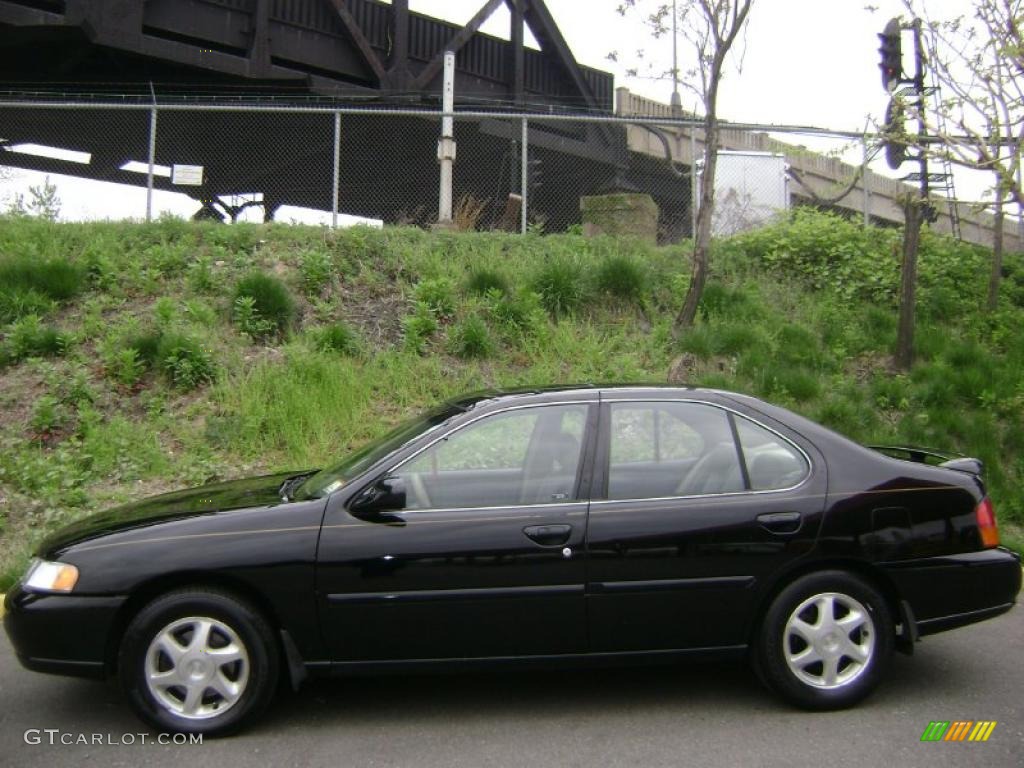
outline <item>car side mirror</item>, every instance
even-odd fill
[[[406,506],[406,492],[404,480],[399,477],[390,476],[381,479],[358,495],[349,508],[351,513],[363,519],[382,522],[402,522],[401,518],[387,513],[404,510]]]

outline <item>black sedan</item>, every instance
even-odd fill
[[[924,450],[866,448],[792,413],[752,398],[719,391],[661,387],[608,387],[487,393],[464,397],[405,425],[329,469],[224,483],[148,499],[74,524],[45,541],[24,578],[6,597],[5,627],[24,666],[44,672],[118,677],[133,706],[146,721],[164,731],[215,733],[234,728],[266,707],[280,679],[297,686],[306,676],[474,667],[493,664],[578,664],[733,655],[749,657],[762,681],[791,703],[811,709],[845,708],[866,696],[880,680],[893,649],[911,652],[919,637],[996,616],[1012,608],[1022,579],[1018,557],[999,546],[995,517],[974,459],[935,460]]]

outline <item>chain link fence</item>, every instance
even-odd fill
[[[146,219],[169,215],[231,221],[277,221],[344,225],[357,222],[427,226],[438,224],[439,196],[438,142],[443,114],[435,110],[270,105],[162,103],[0,102],[0,209],[45,208],[52,215],[58,200],[61,220]],[[618,115],[605,117],[455,111],[453,136],[457,150],[453,170],[453,221],[441,223],[459,229],[556,232],[577,229],[642,235],[666,244],[692,236],[704,150],[700,121],[668,117],[662,105],[620,94]],[[722,133],[715,187],[714,233],[723,236],[754,227],[795,206],[815,206],[874,224],[899,226],[903,218],[898,199],[912,187],[871,170],[875,151],[868,136],[821,132],[782,135],[773,126],[727,127]],[[938,200],[938,230],[953,231],[955,217],[965,240],[991,243],[993,219],[975,207]],[[1005,226],[1006,248],[1020,250],[1024,235],[1019,221]]]

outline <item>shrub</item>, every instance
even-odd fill
[[[748,292],[741,287],[737,288],[731,288],[718,282],[709,282],[704,288],[698,310],[703,319],[708,320],[715,318],[720,318],[730,320],[750,319],[756,317],[759,313],[759,307]]]
[[[135,385],[141,378],[147,367],[146,361],[142,359],[138,350],[132,347],[126,347],[114,351],[106,361],[106,371],[109,376],[119,383],[129,387]]]
[[[605,257],[599,264],[596,274],[596,286],[599,291],[627,303],[642,303],[647,286],[648,276],[647,271],[643,264],[635,259],[625,255],[617,254]]]
[[[236,321],[240,320],[237,314],[240,299],[250,299],[252,302],[243,302],[252,310],[246,318],[254,323],[254,329],[269,328],[268,333],[249,334],[256,336],[264,336],[272,332],[283,333],[289,328],[296,314],[296,305],[288,289],[282,281],[271,275],[259,272],[252,272],[241,279],[236,286],[233,303],[236,308]],[[258,325],[264,322],[269,326]]]
[[[706,360],[712,357],[715,353],[714,341],[706,328],[700,327],[691,327],[679,338],[679,347],[681,351],[695,355],[697,358]]]
[[[814,399],[820,394],[821,389],[819,381],[814,375],[798,367],[782,366],[774,370],[774,377],[772,391],[782,395],[788,395],[798,402],[802,402]]]
[[[820,345],[818,338],[808,329],[802,325],[788,324],[780,329],[778,335],[779,351],[780,357],[795,361],[805,359],[809,351],[816,350]]]
[[[155,302],[153,310],[157,326],[163,329],[171,327],[177,319],[178,315],[178,306],[175,300],[165,296],[160,298]]]
[[[578,259],[564,256],[558,256],[548,259],[545,264],[536,271],[531,280],[531,288],[539,295],[542,306],[556,319],[572,312],[584,303],[588,293],[585,275],[581,264]]]
[[[452,327],[449,333],[449,348],[452,353],[463,358],[483,358],[492,354],[494,347],[487,324],[478,316],[472,315]]]
[[[498,323],[510,331],[523,331],[532,326],[539,321],[543,322],[545,317],[537,294],[529,290],[522,290],[515,294],[502,294],[493,288],[486,296],[487,306],[492,318]]]
[[[188,284],[193,291],[197,293],[209,293],[214,291],[217,287],[217,280],[214,274],[212,260],[207,256],[201,256],[188,266],[187,271]]]
[[[887,410],[892,409],[906,410],[910,408],[911,394],[908,378],[903,375],[890,375],[882,373],[876,373],[870,381],[870,389],[877,407]]]
[[[255,340],[265,338],[272,335],[277,329],[275,323],[260,316],[256,306],[256,300],[250,296],[240,296],[235,299],[233,310],[234,321],[242,332]]]
[[[9,326],[5,343],[6,356],[11,362],[29,357],[43,357],[63,354],[70,342],[70,338],[51,327],[44,326],[37,315],[27,315]]]
[[[466,283],[466,290],[481,295],[486,295],[492,291],[496,291],[505,294],[509,294],[509,283],[503,274],[495,270],[482,267],[476,267],[470,273]]]
[[[67,424],[70,418],[67,410],[58,399],[50,395],[43,395],[34,402],[30,423],[32,430],[40,436],[45,436],[57,431]]]
[[[161,336],[157,352],[160,368],[175,386],[184,390],[194,389],[204,383],[211,382],[216,379],[216,371],[212,356],[197,339],[179,334],[168,333]]]
[[[725,323],[710,327],[715,351],[720,354],[729,355],[737,355],[764,343],[763,335],[755,328],[748,324],[734,323]]]
[[[895,342],[895,338],[897,318],[893,311],[875,306],[868,306],[864,312],[862,321],[870,348],[882,350],[887,349]]]
[[[210,305],[200,299],[188,299],[184,305],[184,312],[192,321],[201,325],[210,327],[215,325],[217,321],[217,313]]]
[[[456,312],[456,296],[454,286],[450,280],[442,278],[423,281],[415,287],[415,300],[419,303],[424,305],[436,316],[442,318],[451,318]]]
[[[308,294],[318,294],[331,282],[334,271],[332,259],[329,253],[322,251],[307,251],[300,256],[300,271],[304,288]]]
[[[159,359],[159,347],[162,337],[162,333],[158,331],[153,331],[136,335],[127,339],[123,346],[126,348],[135,350],[137,354],[137,359],[146,366],[156,366]]]
[[[835,359],[824,349],[818,336],[805,326],[796,324],[786,324],[779,329],[777,337],[777,344],[778,348],[776,356],[779,361],[794,365],[801,365],[818,370],[833,370],[836,366]]]
[[[359,353],[361,345],[359,337],[356,332],[344,323],[335,323],[316,330],[313,334],[316,348],[324,352],[336,352],[345,355],[355,355]]]
[[[403,318],[402,323],[405,345],[408,350],[418,353],[422,353],[428,340],[438,330],[438,324],[434,315],[426,304],[417,303],[414,313]]]

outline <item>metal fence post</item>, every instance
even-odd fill
[[[521,234],[526,234],[528,225],[528,193],[529,177],[528,154],[528,118],[521,118],[521,196],[520,229]]]
[[[863,214],[863,225],[866,230],[870,225],[870,191],[868,161],[868,146],[866,135],[862,137],[862,172],[861,176],[862,192]]]
[[[334,143],[333,166],[332,211],[332,228],[337,228],[338,223],[339,201],[340,165],[341,114],[337,109],[334,113]]]
[[[1018,251],[1024,250],[1024,205],[1018,205]],[[1017,168],[1017,185],[1018,189],[1024,189],[1024,173],[1021,166],[1022,164],[1018,161]],[[1018,142],[1015,149],[1019,158],[1022,150],[1022,144]]]
[[[157,107],[154,101],[150,111],[150,122],[148,156],[147,185],[146,208],[146,222],[152,221],[152,211],[154,184],[154,174],[156,143],[157,119]]]

